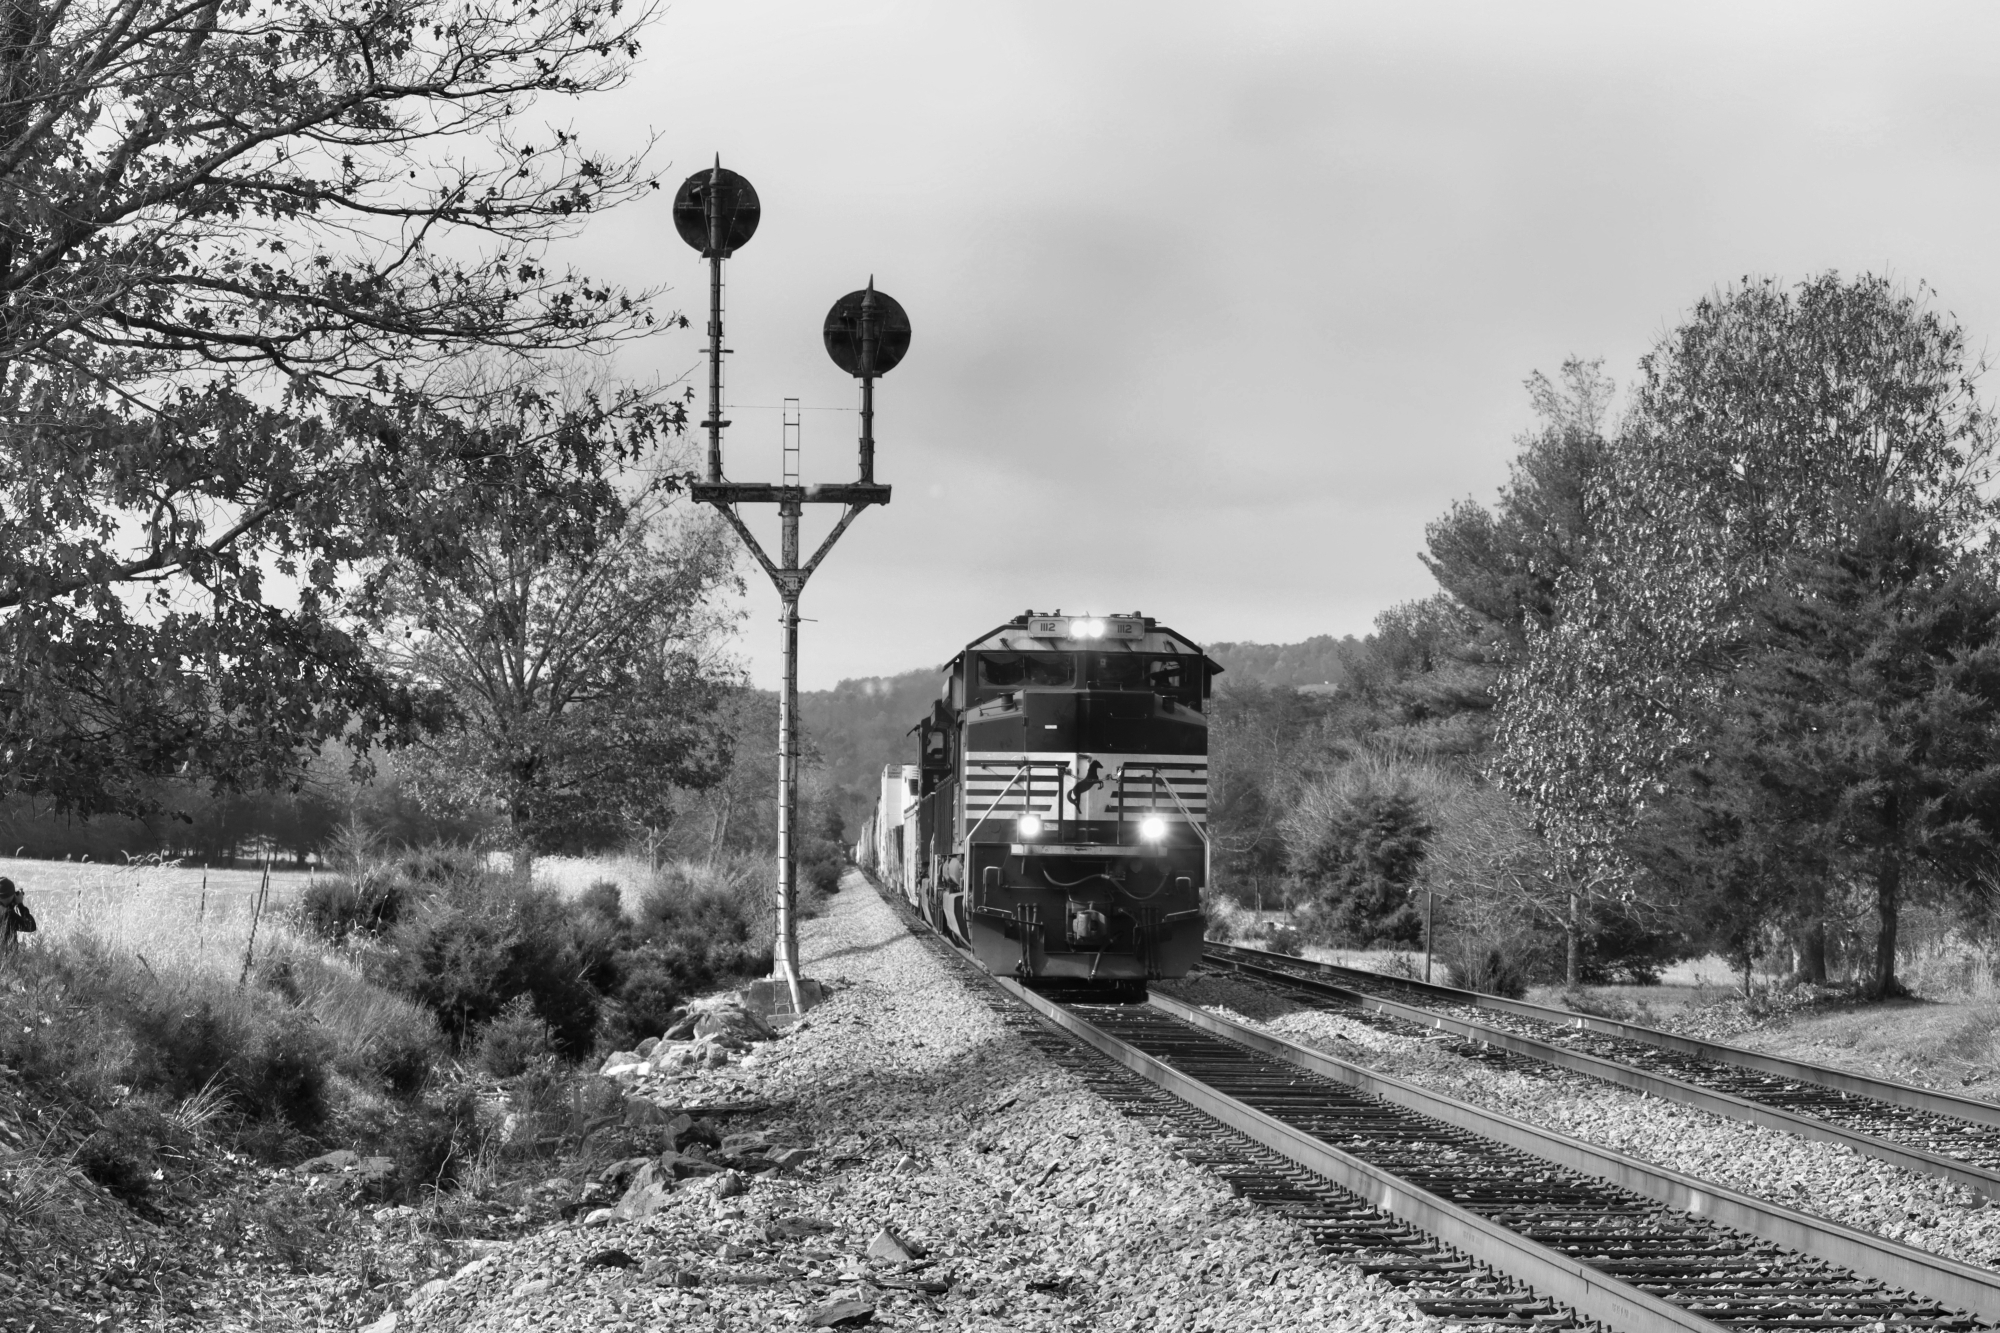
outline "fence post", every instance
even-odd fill
[[[252,962],[255,937],[266,897],[270,878],[270,861],[267,853],[263,874],[253,908],[253,920],[246,946],[242,969],[239,978],[239,991],[246,985]]]

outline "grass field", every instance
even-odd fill
[[[249,869],[210,870],[173,866],[121,866],[0,858],[0,873],[20,886],[45,938],[55,940],[89,933],[118,949],[133,951],[154,965],[240,967],[263,872]],[[305,891],[312,872],[273,871],[258,938],[275,942],[283,928],[275,919]]]

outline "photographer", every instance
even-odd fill
[[[18,934],[34,932],[37,928],[36,920],[27,906],[24,895],[10,878],[0,877],[0,956],[9,955],[16,949]]]

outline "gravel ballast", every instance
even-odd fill
[[[1805,1140],[1666,1101],[1539,1062],[1491,1051],[1474,1060],[1453,1052],[1454,1042],[1397,1031],[1398,1024],[1293,1004],[1254,982],[1205,975],[1164,988],[1188,1001],[1348,1061],[1488,1109],[1806,1212],[1965,1262],[2000,1268],[2000,1212],[1969,1190],[1897,1167],[1837,1145]]]
[[[801,933],[807,974],[831,985],[829,998],[786,1035],[721,1068],[645,1068],[623,1076],[634,1091],[667,1108],[768,1108],[712,1111],[724,1134],[763,1130],[772,1142],[811,1150],[800,1163],[768,1175],[698,1175],[677,1184],[645,1219],[575,1221],[490,1251],[421,1293],[390,1324],[399,1333],[436,1330],[759,1329],[801,1325],[939,1329],[1431,1330],[1443,1327],[1389,1287],[1323,1255],[1299,1227],[1233,1196],[1218,1180],[1186,1162],[1004,1026],[857,875]]]

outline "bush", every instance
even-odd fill
[[[770,917],[756,877],[708,874],[686,865],[665,871],[641,900],[638,915],[625,935],[628,944],[615,957],[616,984],[610,988],[603,1041],[612,1048],[627,1048],[666,1029],[676,1008],[700,993],[767,975],[773,962],[769,942]]]
[[[799,863],[800,879],[802,886],[809,886],[818,894],[829,895],[838,892],[848,862],[845,850],[839,846],[825,841],[812,841],[802,848]]]
[[[427,1007],[455,1047],[465,1049],[478,1029],[494,1021],[511,1001],[526,995],[553,1031],[558,1050],[573,1059],[591,1051],[600,1008],[600,995],[587,978],[590,960],[580,946],[575,924],[581,915],[551,892],[493,876],[481,884],[447,884],[389,935],[391,950],[371,964],[377,977]]]
[[[594,882],[575,899],[575,906],[584,913],[598,917],[615,924],[623,922],[622,891],[617,883],[607,880],[599,880]]]
[[[354,878],[331,876],[317,879],[301,897],[295,911],[296,924],[303,931],[337,944],[354,935],[378,935],[399,921],[408,900],[406,883],[370,870]]]
[[[1454,984],[1460,988],[1513,999],[1524,997],[1539,960],[1538,953],[1520,937],[1496,938],[1468,935],[1450,935],[1441,939],[1438,955],[1450,970]]]
[[[134,1086],[157,1090],[176,1101],[191,1096],[213,1081],[228,1093],[236,1109],[254,1119],[279,1119],[306,1133],[319,1128],[327,1116],[327,1077],[334,1053],[332,1040],[309,1016],[256,991],[234,991],[225,984],[206,988],[207,994],[156,993],[138,998],[128,1022],[135,1045],[131,1066]]]
[[[1423,925],[1412,891],[1432,830],[1408,775],[1375,763],[1357,762],[1320,786],[1308,788],[1287,821],[1292,847],[1292,871],[1314,899],[1296,918],[1306,937],[1325,944],[1356,948],[1409,947],[1421,942]]]
[[[1245,942],[1254,947],[1295,957],[1304,955],[1305,935],[1295,927],[1278,922],[1266,922],[1254,928],[1246,938]]]
[[[185,1149],[192,1138],[161,1111],[151,1098],[142,1095],[133,1097],[100,1117],[99,1126],[75,1150],[74,1163],[93,1181],[127,1204],[142,1204],[150,1193],[162,1148]]]
[[[496,1078],[511,1078],[554,1062],[557,1051],[554,1033],[536,1012],[532,1000],[525,994],[510,1001],[496,1018],[481,1030],[475,1044],[474,1064]]]
[[[426,1085],[437,1061],[445,1054],[445,1042],[434,1017],[427,1009],[369,980],[352,961],[299,948],[280,948],[258,963],[256,981],[312,1015],[334,1046],[334,1067],[346,1077],[404,1099],[414,1099]]]
[[[192,1096],[214,1081],[239,1119],[280,1121],[292,1129],[311,1132],[326,1120],[329,1071],[336,1049],[330,1035],[308,1014],[262,987],[238,990],[232,980],[206,972],[154,971],[139,961],[86,939],[40,947],[17,958],[25,990],[0,992],[0,1060],[58,1099],[103,1107],[119,1101],[114,1085],[168,1104]]]
[[[356,935],[378,937],[393,928],[416,907],[441,893],[463,894],[476,891],[490,877],[481,857],[468,848],[444,844],[406,850],[394,858],[351,856],[343,858],[344,873],[317,879],[301,898],[294,915],[301,930],[338,944]]]

